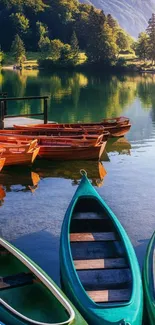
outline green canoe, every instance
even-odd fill
[[[30,259],[17,249],[6,241],[0,238],[0,321],[4,322],[7,325],[21,325],[25,324],[50,325],[70,324],[75,325],[87,325],[79,313],[52,280],[34,263]]]
[[[141,276],[136,256],[132,245],[126,233],[117,218],[91,185],[84,173],[80,184],[67,210],[62,227],[61,235],[60,252],[61,278],[63,287],[66,293],[87,321],[89,325],[108,325],[112,324],[123,325],[138,325],[142,324],[143,296]]]
[[[155,231],[150,241],[147,251],[144,264],[143,275],[144,292],[145,296],[145,302],[147,310],[148,318],[149,316],[150,325],[155,325]]]

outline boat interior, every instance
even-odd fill
[[[70,243],[73,261],[78,276],[81,283],[87,294],[94,302],[99,304],[106,303],[124,303],[130,300],[132,292],[132,273],[123,241],[120,236],[113,221],[108,214],[108,213],[98,200],[93,197],[83,197],[78,199],[73,211],[72,218],[70,224]]]
[[[16,311],[22,315],[32,320],[34,325],[36,321],[42,324],[48,323],[49,324],[58,324],[67,321],[69,318],[69,314],[63,306],[49,289],[31,272],[29,268],[25,265],[15,256],[8,250],[0,244],[0,301],[1,299],[10,306]]]

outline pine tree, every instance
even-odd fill
[[[146,31],[149,37],[149,47],[148,51],[149,57],[152,61],[153,65],[154,64],[155,58],[155,14],[152,14],[152,16],[149,21],[148,24],[148,26]]]
[[[24,44],[22,40],[19,36],[18,33],[15,37],[14,41],[12,42],[11,51],[17,63],[22,64],[22,63],[25,59],[26,52],[25,49]]]
[[[71,48],[73,59],[74,60],[72,60],[75,65],[78,61],[79,57],[79,48],[78,39],[76,35],[75,31],[74,31],[71,38],[71,43],[70,41]]]

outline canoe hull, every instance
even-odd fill
[[[69,300],[64,294],[61,290],[52,280],[42,269],[31,260],[23,253],[13,246],[6,241],[2,241],[7,245],[8,245],[13,249],[15,249],[16,255],[16,256],[20,255],[20,260],[23,259],[30,265],[30,269],[35,271],[36,273],[40,274],[41,278],[45,278],[45,282],[49,284],[47,287],[53,286],[58,293],[59,294],[55,296],[62,295],[60,296],[64,298],[74,311],[75,315],[75,317],[73,321],[66,323],[69,325],[88,325],[76,309]],[[17,325],[38,324],[35,322],[33,322],[25,320],[19,316],[18,318],[14,313],[9,311],[10,310],[6,308],[5,309],[1,303],[0,305],[0,320],[6,324],[9,325]],[[61,314],[61,309],[60,312]],[[40,323],[43,324],[45,323]],[[59,325],[59,321],[58,324]]]
[[[154,325],[155,323],[155,286],[154,280],[155,278],[155,274],[153,273],[153,269],[155,273],[155,266],[153,266],[153,260],[155,248],[155,232],[152,237],[148,246],[148,247],[144,263],[143,274],[144,293],[145,303],[147,311],[147,315],[150,323],[150,325]]]
[[[128,323],[132,325],[142,325],[143,297],[140,271],[133,247],[125,231],[114,214],[91,186],[87,179],[83,176],[81,183],[68,208],[62,226],[60,248],[60,259],[61,277],[64,289],[69,298],[70,298],[87,321],[89,325],[118,325],[122,324],[127,325]],[[69,240],[69,232],[72,215],[73,210],[77,201],[81,197],[85,197],[89,198],[95,197],[109,213],[124,242],[125,248],[128,253],[128,257],[132,271],[133,282],[132,297],[129,302],[123,303],[109,303],[103,306],[95,303],[94,301],[90,299],[81,285],[76,273],[71,253],[71,250]],[[127,322],[122,322],[124,318]],[[78,258],[83,259],[83,256],[82,256]]]
[[[106,144],[106,142],[104,142],[100,145],[87,147],[82,147],[78,146],[76,147],[72,146],[68,147],[54,146],[40,146],[39,157],[44,159],[55,160],[96,160],[100,159],[105,148]]]
[[[5,166],[22,165],[30,165],[33,163],[37,156],[39,152],[40,147],[31,150],[27,152],[22,152],[21,148],[13,148],[9,147],[11,148],[6,148],[5,152],[2,147],[2,149],[0,148],[1,153],[2,151],[2,158],[4,155],[5,159]]]

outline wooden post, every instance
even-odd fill
[[[44,124],[47,124],[48,120],[48,111],[47,98],[44,98]]]
[[[4,129],[4,101],[0,101],[0,129]]]

